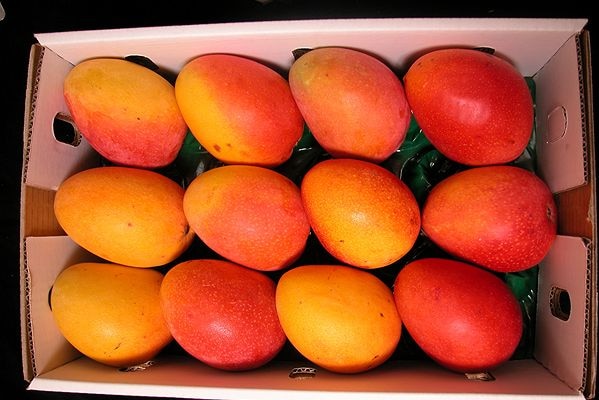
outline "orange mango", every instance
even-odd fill
[[[57,276],[51,291],[51,302],[52,314],[59,329],[67,341],[83,354],[98,362],[115,367],[130,367],[149,361],[173,340],[163,314],[159,297],[163,274],[153,269],[142,269],[110,263],[92,263],[75,264],[68,267]]]
[[[325,369],[341,373],[357,373],[373,369],[389,359],[398,345],[401,335],[402,323],[390,288],[374,275],[367,271],[343,265],[302,265],[289,270],[282,275],[278,282],[276,290],[276,305],[281,325],[291,344],[306,358]]]
[[[412,248],[420,232],[420,212],[418,203],[407,185],[398,177],[381,166],[367,161],[351,159],[329,159],[316,164],[306,173],[301,184],[302,200],[313,231],[326,250],[337,259],[352,266],[369,269],[387,266],[398,260]]]
[[[54,209],[58,222],[67,234],[78,244],[92,253],[109,261],[125,265],[139,267],[153,267],[167,264],[179,256],[190,246],[195,235],[189,226],[183,210],[184,189],[168,178],[153,171],[128,167],[112,166],[93,168],[79,172],[66,179],[59,187],[55,195]]]

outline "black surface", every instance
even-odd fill
[[[105,397],[96,395],[37,392],[27,390],[22,376],[19,310],[19,203],[24,103],[27,66],[30,46],[34,43],[33,33],[94,29],[260,20],[356,17],[552,17],[560,18],[571,17],[589,18],[588,28],[593,35],[591,3],[558,0],[555,5],[547,2],[519,2],[513,5],[503,2],[476,2],[471,6],[464,6],[454,2],[445,2],[441,6],[419,0],[409,1],[354,0],[328,1],[274,0],[265,4],[253,0],[221,1],[177,1],[159,2],[126,0],[84,1],[34,1],[0,0],[6,12],[4,20],[0,21],[0,70],[2,74],[0,119],[0,175],[1,257],[6,260],[0,268],[0,304],[2,311],[0,325],[1,338],[0,369],[0,389],[4,398],[17,399],[96,399]]]

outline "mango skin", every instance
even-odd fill
[[[352,159],[333,158],[318,163],[306,173],[301,184],[302,201],[313,231],[325,249],[336,258],[344,263],[360,268],[369,269],[385,267],[400,259],[412,248],[420,232],[421,221],[419,205],[409,187],[395,175],[381,166],[367,161]]]
[[[441,258],[423,258],[409,263],[397,274],[393,286],[393,293],[396,305],[405,327],[419,347],[437,363],[452,371],[474,373],[487,372],[498,367],[510,359],[520,341],[523,330],[523,322],[520,306],[516,298],[504,281],[490,271],[461,261]]]
[[[290,158],[293,149],[303,134],[304,121],[291,94],[287,81],[274,70],[254,60],[240,56],[227,54],[208,54],[197,57],[186,64],[179,73],[175,85],[176,98],[182,113],[192,133],[202,146],[215,157],[226,164],[244,164],[271,167],[278,166]]]
[[[172,261],[184,252],[191,244],[195,236],[188,223],[183,210],[184,189],[168,178],[153,171],[129,167],[110,166],[88,169],[75,174],[65,180],[58,188],[55,196],[54,209],[58,222],[67,234],[78,244],[92,253],[106,260],[123,265],[146,268],[164,265]]]
[[[300,257],[305,248],[310,231],[310,226],[303,206],[299,189],[295,183],[283,175],[265,167],[246,165],[226,165],[203,172],[192,181],[185,193],[183,205],[185,214],[191,227],[205,244],[221,256],[231,261],[249,268],[264,271],[274,271],[288,267]]]
[[[300,265],[285,272],[278,281],[276,292],[277,312],[284,331],[292,345],[304,356],[321,367],[337,373],[359,373],[373,369],[382,364],[390,358],[396,348],[401,336],[402,321],[396,308],[392,292],[378,277],[366,271],[344,265]]]
[[[63,336],[81,353],[100,363],[116,367],[128,367],[140,364],[150,360],[172,341],[172,337],[163,314],[160,302],[160,289],[163,279],[163,274],[154,269],[142,269],[110,263],[76,263],[63,270],[56,278],[51,293],[50,300],[54,319]]]
[[[470,166],[496,165],[511,162],[520,156],[525,149],[532,135],[534,123],[534,104],[526,80],[514,66],[500,57],[473,49],[448,48],[429,52],[418,58],[410,67],[404,77],[404,87],[415,119],[428,139],[443,155],[456,162]]]
[[[455,257],[497,272],[517,272],[533,267],[541,261],[551,248],[557,233],[557,207],[551,191],[544,181],[533,173],[525,169],[509,165],[475,167],[459,172],[444,179],[432,188],[422,208],[422,229],[429,238],[448,253]]]
[[[119,165],[146,168],[156,168],[165,166],[174,161],[181,147],[187,131],[187,127],[176,102],[173,85],[157,73],[149,69],[124,59],[108,58],[97,58],[83,61],[76,65],[65,78],[63,91],[65,100],[74,122],[81,134],[98,153],[113,163]]]
[[[286,338],[279,321],[275,304],[275,282],[265,274],[224,260],[210,259],[194,259],[179,263],[167,272],[160,289],[160,295],[163,312],[170,330],[175,339],[187,353],[210,366],[227,371],[241,371],[254,369],[264,365],[274,358],[284,346]]]
[[[404,141],[411,117],[411,111],[406,98],[402,82],[389,67],[373,56],[353,49],[338,47],[324,47],[313,49],[304,54],[293,63],[289,72],[289,82],[294,97],[310,130],[320,145],[335,158],[355,158],[380,163],[397,150]]]

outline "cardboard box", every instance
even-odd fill
[[[23,374],[31,390],[210,399],[384,399],[461,398],[557,399],[595,397],[597,346],[597,256],[596,191],[590,48],[587,19],[373,19],[252,22],[36,34],[38,43],[32,46],[25,117],[21,231],[21,273]],[[450,46],[489,47],[513,62],[523,75],[535,78],[538,169],[555,193],[559,209],[559,237],[539,269],[535,357],[510,361],[493,372],[494,381],[472,380],[423,360],[395,360],[369,372],[355,375],[344,375],[318,370],[312,378],[294,379],[289,376],[292,368],[305,365],[279,359],[258,370],[240,373],[218,371],[188,357],[166,354],[146,369],[127,372],[97,364],[76,352],[56,329],[48,303],[49,291],[57,274],[69,264],[92,257],[66,237],[55,220],[52,207],[55,190],[67,176],[98,163],[98,157],[83,138],[58,139],[58,120],[68,113],[62,95],[62,80],[74,64],[91,57],[142,55],[175,75],[190,58],[209,52],[230,52],[254,57],[282,70],[292,64],[292,49],[338,44],[368,50],[400,70],[423,51]]]

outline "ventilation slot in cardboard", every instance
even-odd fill
[[[81,141],[81,136],[74,123],[72,119],[68,114],[59,113],[54,117],[53,126],[53,134],[56,140],[62,143],[64,143],[75,147],[79,145]]]
[[[465,373],[465,375],[468,380],[477,381],[494,381],[495,377],[489,372],[482,372],[478,373]]]
[[[145,370],[155,364],[155,360],[150,360],[140,364],[132,366],[119,368],[119,372],[136,372]]]
[[[552,315],[561,320],[566,321],[569,319],[571,310],[571,304],[570,297],[567,291],[563,289],[554,286],[551,290],[549,299],[550,303],[550,308]]]
[[[301,379],[299,380],[313,378],[316,376],[317,370],[316,368],[310,367],[296,367],[291,370],[289,374],[289,378],[294,379]]]

